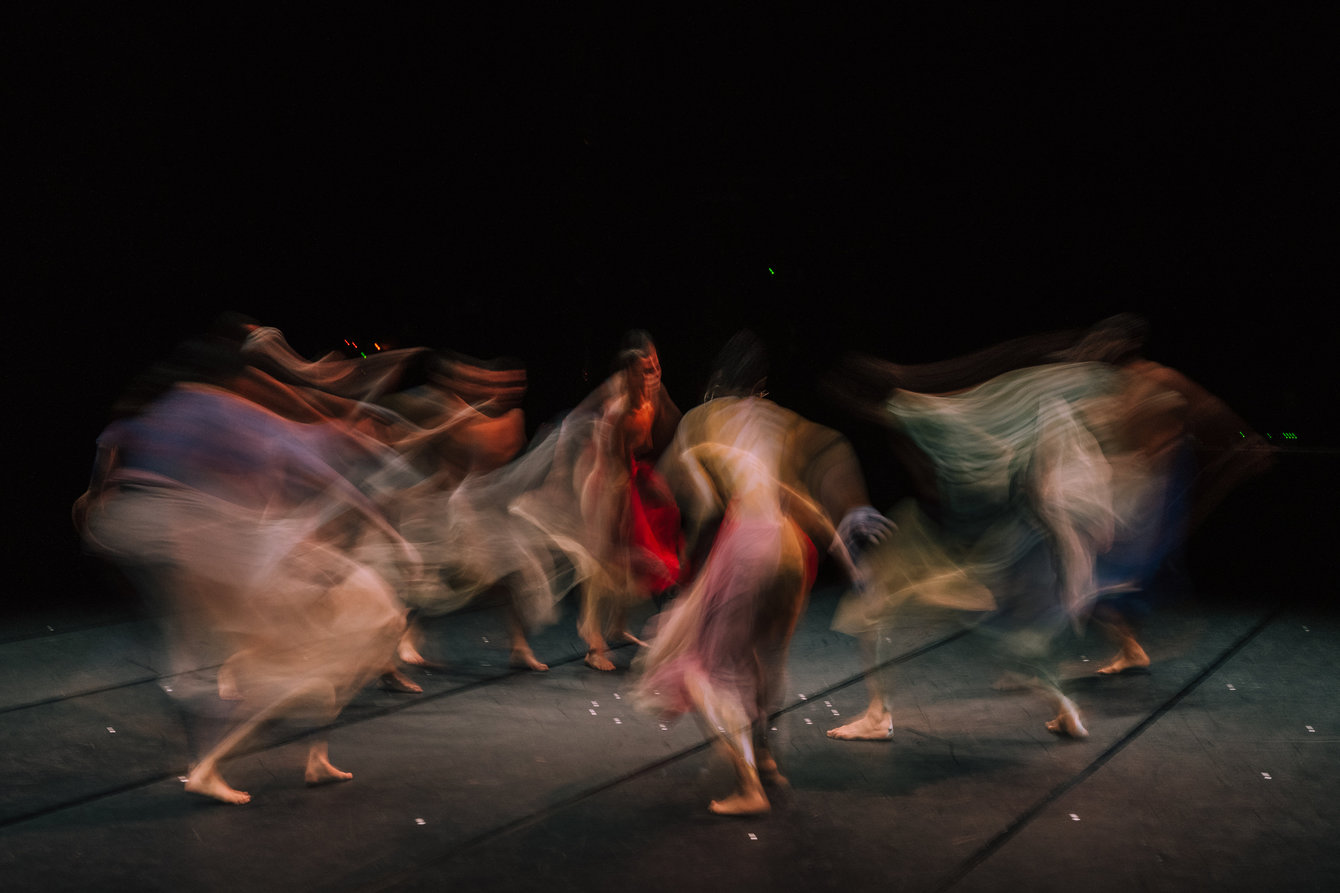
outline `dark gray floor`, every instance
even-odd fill
[[[419,677],[426,693],[414,697],[368,689],[350,706],[330,736],[333,761],[357,775],[352,783],[307,790],[301,779],[301,733],[277,728],[266,747],[226,765],[228,779],[255,796],[247,807],[226,807],[186,795],[178,778],[187,761],[186,738],[157,676],[149,623],[103,616],[84,628],[22,629],[0,645],[0,741],[7,781],[0,789],[0,889],[87,890],[776,890],[781,889],[1040,890],[1330,889],[1340,870],[1333,834],[1340,825],[1340,709],[1332,696],[1340,624],[1333,614],[1298,606],[1219,604],[1203,597],[1165,604],[1151,618],[1145,641],[1157,662],[1151,674],[1099,680],[1090,672],[1107,651],[1092,635],[1065,643],[1066,673],[1091,723],[1089,741],[1058,740],[1042,728],[1049,712],[1037,696],[992,690],[1000,668],[983,636],[964,634],[957,619],[932,615],[911,618],[893,638],[899,709],[892,743],[838,743],[823,733],[864,706],[854,641],[828,629],[837,590],[818,589],[793,646],[786,708],[776,718],[776,752],[791,782],[767,817],[724,819],[706,813],[707,801],[729,789],[728,773],[689,720],[667,726],[634,710],[625,696],[627,670],[602,675],[583,666],[570,618],[536,639],[537,652],[554,666],[545,674],[506,669],[501,614],[482,609],[433,622],[427,649],[447,666]]]

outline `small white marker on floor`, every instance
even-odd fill
[[[164,686],[164,691],[169,693],[173,692],[173,688],[170,686]]]
[[[752,833],[748,833],[748,838],[751,840],[756,840],[758,839],[756,834]]]
[[[597,711],[594,709],[589,708],[589,712],[592,716],[597,715]]]
[[[1303,625],[1302,628],[1305,631],[1309,631],[1310,633],[1310,628],[1306,625]]]
[[[668,725],[665,723],[659,723],[659,727],[661,731],[668,731]]]
[[[188,776],[178,776],[180,782],[184,783],[188,781]]]
[[[804,721],[806,725],[812,725],[812,719],[808,718],[807,717]]]
[[[1315,733],[1315,731],[1314,727],[1310,725],[1306,725],[1305,727],[1308,732],[1311,733]]]
[[[1262,772],[1261,775],[1264,780],[1271,780],[1272,776],[1267,772]]]
[[[622,722],[620,718],[615,718],[614,721],[615,724],[622,724]]]
[[[1081,655],[1081,661],[1086,663],[1090,661],[1089,660],[1086,656]]]
[[[489,641],[488,637],[484,636],[483,638],[482,636],[482,640],[484,643],[488,643]]]
[[[594,700],[590,702],[592,707],[599,707],[599,703],[598,702]]]
[[[840,715],[839,711],[835,709],[831,710],[832,715],[836,716]]]
[[[621,696],[618,692],[614,692],[613,697],[617,700],[621,700]]]
[[[1076,822],[1080,821],[1080,817],[1076,814],[1073,813],[1069,814],[1072,821],[1076,821]]]
[[[775,732],[779,731],[777,727],[772,727],[771,726],[770,731]]]
[[[830,707],[831,709],[832,705],[831,701],[825,700],[827,701],[824,701],[825,706]]]
[[[806,694],[801,693],[797,696],[802,700],[806,700],[807,698]]]
[[[414,822],[418,825],[425,825],[426,823],[425,819],[421,818],[416,818]]]
[[[48,625],[47,628],[50,631],[54,631],[53,627],[50,625]]]
[[[112,727],[106,727],[106,729],[109,733],[114,734],[116,733],[116,730]]]
[[[1236,689],[1234,685],[1230,683],[1226,686],[1228,690],[1232,691],[1236,691]]]

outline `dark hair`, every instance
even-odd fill
[[[745,396],[760,392],[769,371],[766,350],[761,340],[751,330],[742,330],[731,337],[718,354],[709,379],[705,399],[728,395]]]
[[[611,372],[620,372],[626,370],[635,362],[650,355],[656,349],[655,344],[649,332],[644,329],[632,329],[625,332],[620,340],[619,348],[612,361]]]
[[[629,350],[639,351],[644,354],[655,348],[655,344],[649,332],[644,329],[637,328],[628,330],[622,336],[619,347],[621,352]]]
[[[136,377],[113,405],[112,412],[113,417],[122,417],[138,413],[176,384],[186,382],[197,382],[228,386],[247,366],[240,352],[241,343],[216,333],[188,338],[177,345],[167,357]]]

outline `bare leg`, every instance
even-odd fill
[[[757,769],[761,780],[764,784],[782,788],[789,787],[789,781],[781,774],[776,760],[763,735],[762,723],[756,725],[755,732],[755,749]]]
[[[771,807],[763,787],[756,764],[752,740],[752,726],[746,719],[743,707],[739,703],[722,701],[701,678],[685,679],[686,689],[704,730],[715,737],[715,743],[736,772],[736,788],[732,794],[720,800],[712,800],[709,805],[710,812],[723,815],[748,815],[769,812]]]
[[[865,679],[869,698],[867,708],[856,720],[826,732],[828,737],[839,740],[892,740],[892,717],[887,705],[886,696],[878,680],[878,672],[876,668],[876,645],[878,633],[860,636],[860,647],[863,661],[867,668]]]
[[[252,796],[247,792],[231,788],[218,771],[217,761],[207,762],[203,761],[192,768],[185,784],[185,791],[209,797],[230,805],[243,805],[250,802]]]
[[[386,669],[379,678],[379,685],[383,690],[400,693],[422,693],[423,689],[392,665]]]
[[[619,630],[621,638],[640,647],[648,647],[646,642],[636,636],[627,629],[627,606],[621,603],[615,613],[615,628]]]
[[[232,788],[224,779],[219,770],[219,763],[238,748],[264,723],[275,717],[291,702],[311,693],[299,692],[289,697],[278,699],[242,722],[222,739],[190,769],[185,784],[186,791],[215,799],[228,804],[241,805],[251,802],[251,795],[247,792]]]
[[[406,665],[420,667],[438,667],[442,665],[430,661],[423,657],[419,650],[422,639],[422,630],[418,623],[411,619],[397,644],[396,655],[397,659]]]
[[[1045,724],[1048,731],[1058,735],[1079,739],[1088,737],[1088,732],[1083,723],[1078,706],[1069,698],[1063,694],[1055,675],[1041,659],[1034,657],[1031,662],[1027,660],[1020,665],[1040,672],[1030,676],[1023,672],[1015,674],[1021,683],[1021,687],[1031,688],[1042,694],[1057,712],[1055,717]]]
[[[721,815],[756,815],[771,811],[771,806],[756,768],[749,759],[740,749],[740,742],[732,744],[723,746],[737,773],[737,788],[731,795],[719,800],[712,800],[709,804],[709,811]],[[741,731],[740,735],[747,739],[748,733]]]
[[[1077,706],[1067,697],[1057,695],[1055,699],[1058,715],[1052,720],[1046,723],[1046,729],[1056,734],[1077,739],[1087,738],[1089,734],[1083,723]]]
[[[219,770],[219,763],[233,753],[261,726],[298,702],[315,702],[317,711],[332,718],[337,711],[335,690],[329,683],[313,682],[275,699],[264,708],[242,722],[230,732],[190,769],[185,786],[185,790],[230,804],[239,805],[250,803],[250,793],[232,788],[223,778]],[[329,781],[348,774],[334,768],[325,757],[325,745],[319,745],[318,758],[333,774]],[[309,782],[312,769],[312,753],[308,755]]]
[[[324,741],[311,744],[308,752],[305,770],[305,779],[308,785],[316,785],[353,779],[353,774],[339,769],[331,764],[328,755],[328,743]]]
[[[505,608],[510,644],[510,663],[512,667],[527,669],[534,671],[547,671],[550,667],[537,659],[528,643],[525,633],[524,625],[514,599],[509,595]]]
[[[588,666],[601,671],[611,671],[616,668],[608,655],[608,647],[603,635],[603,624],[600,616],[602,612],[597,604],[601,599],[595,592],[595,587],[590,587],[583,593],[584,599],[578,626],[578,632],[587,644],[588,648],[584,661]]]
[[[1133,629],[1127,621],[1118,615],[1111,614],[1098,622],[1100,627],[1106,635],[1118,648],[1118,652],[1107,664],[1095,671],[1102,675],[1116,675],[1131,670],[1138,670],[1148,668],[1151,662],[1149,657],[1137,640]]]

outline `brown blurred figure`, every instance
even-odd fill
[[[1142,356],[1149,330],[1146,320],[1134,314],[1120,314],[1100,321],[1072,346],[1058,353],[1060,359],[1109,363],[1121,371],[1122,386],[1102,444],[1112,466],[1121,524],[1109,549],[1098,559],[1099,587],[1104,596],[1094,604],[1093,619],[1117,649],[1115,656],[1095,672],[1107,676],[1146,669],[1152,662],[1137,638],[1137,619],[1145,610],[1138,597],[1164,562],[1238,484],[1271,468],[1276,450],[1225,403],[1176,370]]]
[[[491,475],[511,463],[526,447],[525,419],[521,404],[527,388],[527,373],[520,361],[505,357],[482,361],[456,352],[445,352],[434,358],[426,385],[385,397],[379,403],[415,425],[418,432],[399,441],[399,447],[426,479],[417,489],[429,492],[406,499],[403,524],[424,553],[441,555],[433,566],[452,581],[451,597],[419,596],[425,607],[445,611],[498,585],[503,591],[510,644],[510,660],[514,666],[541,671],[549,668],[536,658],[526,638],[526,623],[517,601],[528,593],[514,591],[521,581],[506,582],[507,573],[459,555],[477,541],[452,535],[462,530],[461,519],[448,517],[474,508],[465,496],[486,488]],[[398,649],[399,658],[409,665],[429,666],[418,650],[418,625],[411,624]]]

